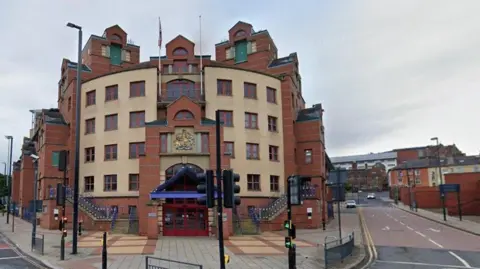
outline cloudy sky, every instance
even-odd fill
[[[296,51],[299,55],[304,97],[308,104],[322,103],[325,109],[324,117],[327,134],[327,150],[331,156],[384,151],[395,148],[429,144],[432,136],[438,136],[442,143],[455,143],[462,150],[470,154],[478,154],[480,149],[480,109],[479,105],[480,69],[480,1],[415,0],[341,1],[305,0],[301,1],[245,0],[237,3],[222,0],[156,1],[91,0],[70,1],[4,0],[0,12],[0,91],[0,131],[15,136],[14,158],[18,158],[21,138],[28,134],[31,122],[30,109],[55,107],[61,60],[65,57],[76,61],[76,31],[64,26],[68,20],[84,27],[84,41],[91,34],[101,35],[104,29],[118,23],[136,44],[141,46],[141,61],[157,54],[157,17],[161,15],[165,41],[170,40],[180,33],[198,44],[199,37],[198,14],[202,15],[203,52],[214,55],[214,44],[226,38],[228,29],[240,20],[251,23],[256,30],[268,29],[278,48],[280,57]],[[7,157],[7,140],[0,140],[0,162]]]

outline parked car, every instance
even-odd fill
[[[374,193],[370,193],[367,195],[367,199],[376,199],[376,197]]]
[[[353,200],[347,200],[346,203],[346,208],[356,208],[356,202]]]

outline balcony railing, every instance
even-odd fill
[[[182,96],[186,96],[195,101],[205,101],[205,97],[201,92],[199,89],[192,89],[172,90],[167,90],[169,89],[162,91],[162,95],[159,94],[158,99],[159,102],[170,102],[174,101]]]

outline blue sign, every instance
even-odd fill
[[[440,194],[444,195],[447,192],[460,192],[460,185],[458,184],[443,184],[439,185]]]
[[[338,169],[336,170],[330,171],[327,182],[325,183],[328,185],[345,184],[347,181],[348,175],[348,171],[344,169]]]

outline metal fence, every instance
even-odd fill
[[[336,239],[336,237],[326,237],[324,245],[325,259],[325,267],[327,268],[329,264],[339,260],[343,262],[344,258],[352,254],[354,247],[354,232],[345,237],[341,239]],[[332,240],[327,242],[328,238],[335,238]]]
[[[203,269],[203,266],[201,265],[177,261],[165,259],[148,256],[146,256],[146,269],[199,269]]]
[[[32,244],[33,243],[31,251],[39,253],[40,255],[44,255],[44,235],[42,234],[36,234],[34,240],[32,240]]]

